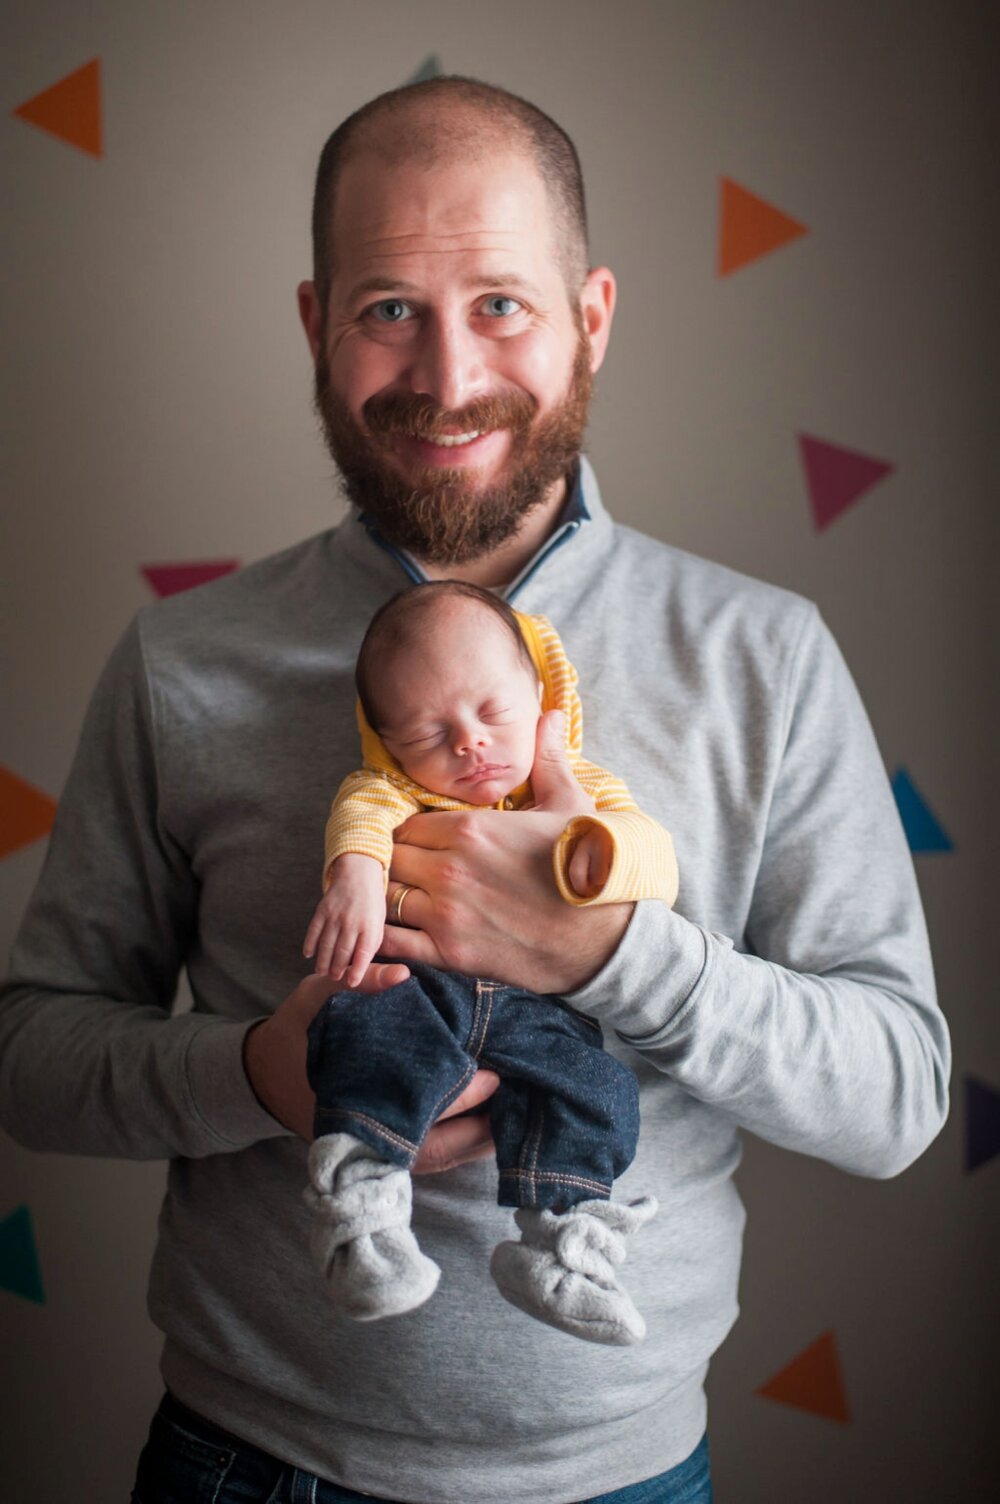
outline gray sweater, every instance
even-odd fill
[[[163,1377],[179,1399],[225,1428],[310,1471],[360,1490],[400,1500],[560,1504],[663,1472],[693,1450],[705,1426],[705,1368],[735,1318],[743,1211],[732,1181],[743,1130],[868,1176],[893,1176],[924,1150],[946,1115],[948,1052],[911,860],[868,720],[834,643],[810,603],[613,525],[585,463],[582,488],[590,520],[567,522],[510,593],[519,608],[551,618],[581,676],[585,754],[624,777],[641,807],[673,832],[682,877],[676,910],[640,903],[616,955],[570,1002],[602,1020],[608,1046],[638,1072],[643,1110],[639,1153],[615,1195],[655,1194],[662,1212],[631,1247],[627,1283],[650,1331],[638,1349],[599,1349],[512,1311],[488,1280],[489,1251],[513,1226],[495,1202],[495,1167],[488,1161],[416,1182],[414,1229],[443,1272],[438,1294],[414,1314],[364,1326],[334,1317],[306,1255],[305,1149],[258,1106],[241,1067],[242,1038],[304,975],[299,946],[316,897],[329,797],[358,759],[351,678],[355,653],[373,608],[406,581],[399,560],[372,540],[359,518],[218,582],[141,611],[99,681],[59,812],[43,873],[17,942],[0,1018],[0,1105],[9,1133],[37,1149],[172,1160],[148,1299],[165,1337]],[[188,971],[195,1011],[170,1016],[179,968]]]

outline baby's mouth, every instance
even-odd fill
[[[479,765],[460,777],[459,782],[479,783],[497,777],[508,771],[508,765],[484,763]]]

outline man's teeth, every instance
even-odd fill
[[[481,436],[481,431],[473,431],[464,434],[427,436],[428,442],[444,447],[455,447],[468,444]]]

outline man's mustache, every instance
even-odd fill
[[[426,394],[386,392],[373,395],[363,405],[362,412],[366,426],[373,433],[386,434],[399,432],[430,441],[445,433],[491,432],[500,428],[527,433],[535,417],[538,402],[527,392],[498,393],[473,399],[461,409],[453,410],[442,407]]]

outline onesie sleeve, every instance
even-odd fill
[[[672,907],[677,895],[679,883],[677,863],[670,833],[639,809],[622,780],[594,764],[581,761],[573,769],[578,780],[595,801],[596,813],[572,818],[553,848],[553,865],[556,884],[563,899],[574,906],[594,906],[656,898]],[[589,897],[581,897],[569,883],[569,865],[577,842],[587,829],[596,826],[606,830],[612,841],[612,866],[602,891]]]
[[[414,798],[388,780],[365,768],[347,775],[337,792],[326,827],[323,890],[329,888],[332,863],[343,854],[356,854],[371,857],[382,865],[386,885],[392,857],[394,829],[410,816],[424,807]]]

